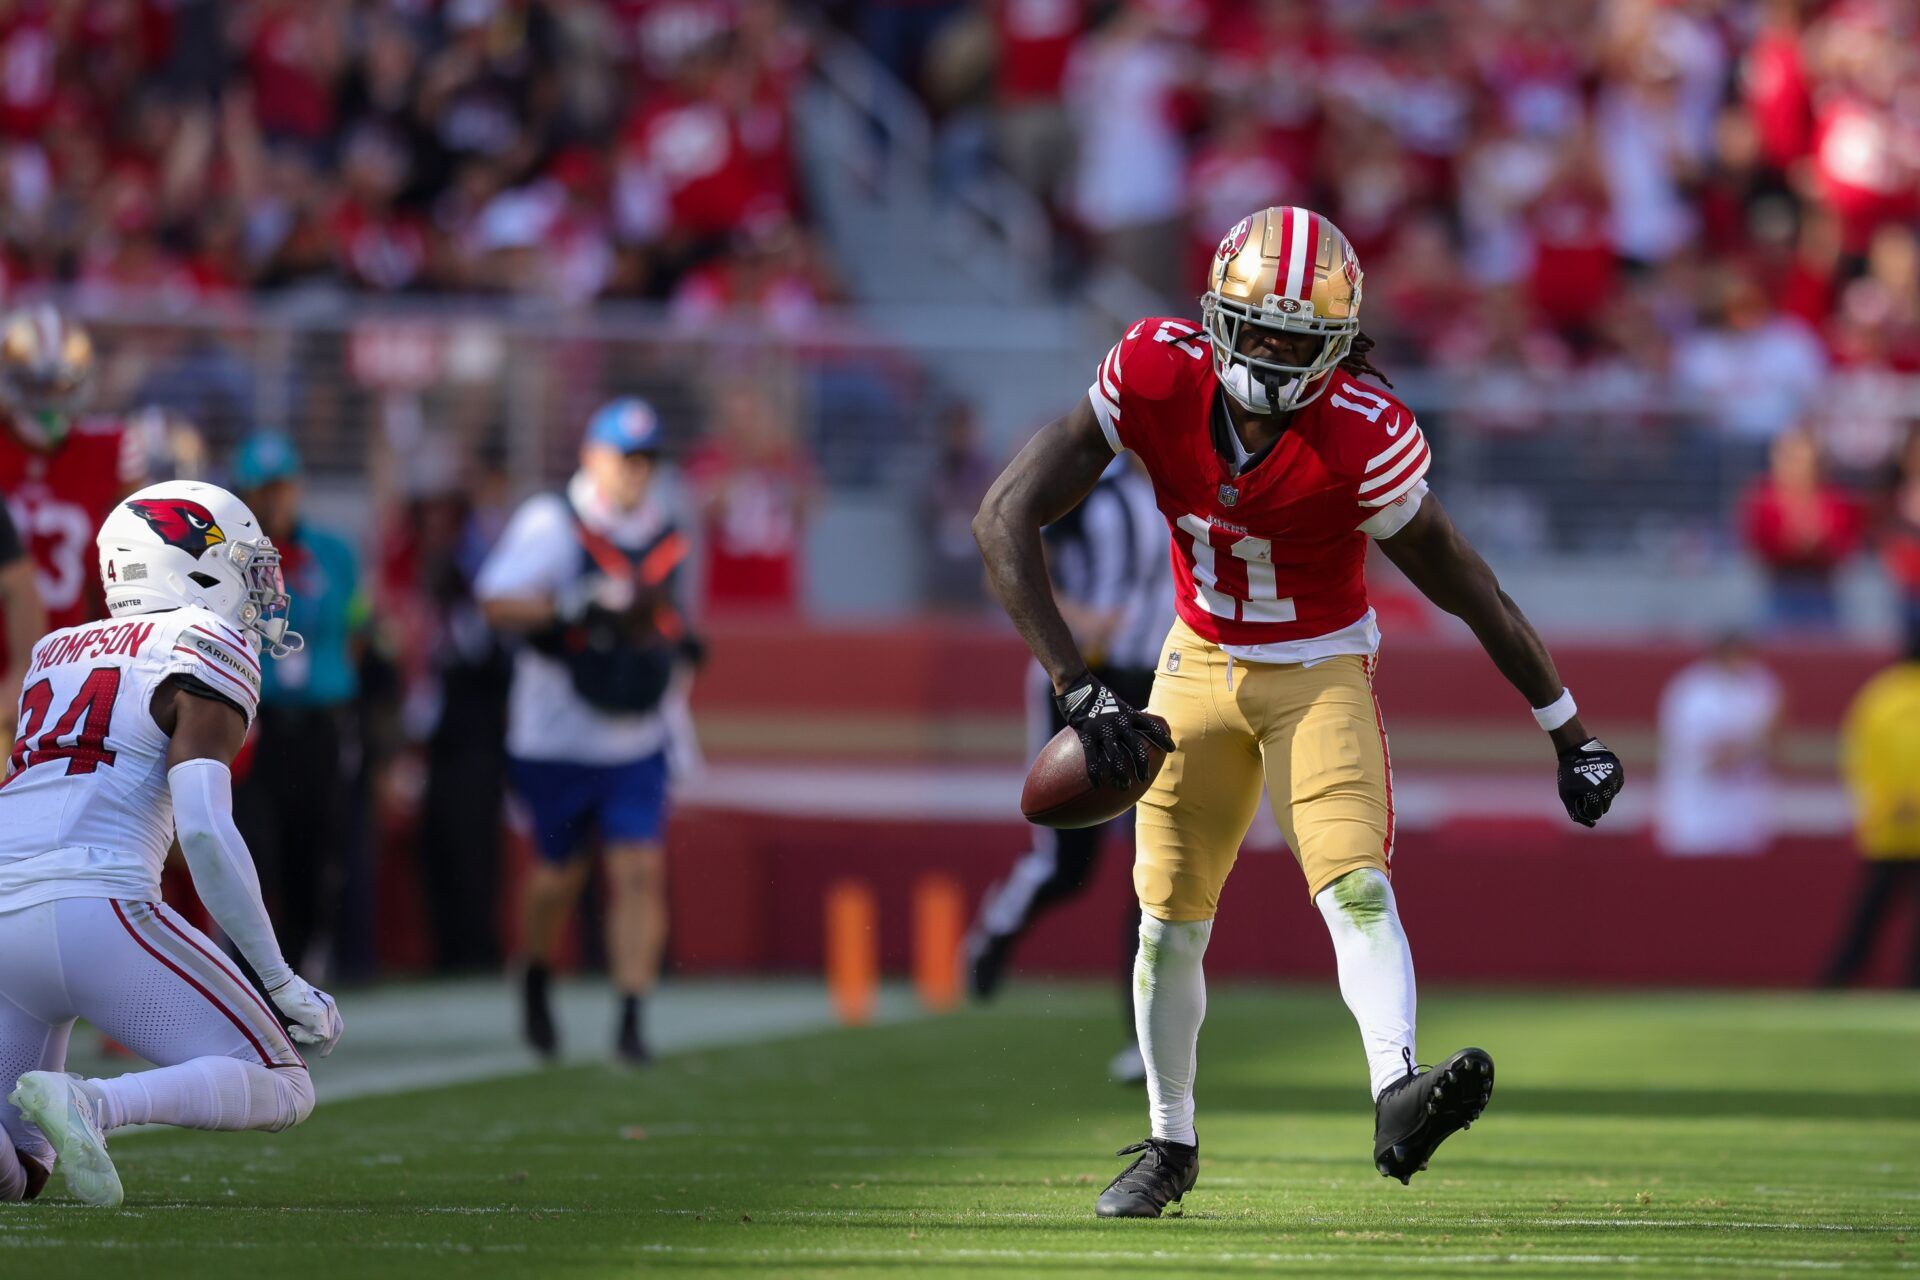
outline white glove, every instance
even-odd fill
[[[344,1025],[333,998],[296,975],[292,975],[280,985],[269,990],[268,994],[279,1011],[293,1021],[288,1033],[302,1045],[318,1046],[317,1055],[323,1058],[330,1054],[343,1033]]]

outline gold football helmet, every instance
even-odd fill
[[[9,410],[16,430],[30,441],[48,447],[58,444],[65,436],[91,378],[95,363],[93,342],[84,328],[64,316],[51,303],[37,303],[18,309],[0,321],[0,406]]]
[[[1358,332],[1363,277],[1350,242],[1328,218],[1302,207],[1269,207],[1237,223],[1221,241],[1211,264],[1208,289],[1202,298],[1202,320],[1213,349],[1214,367],[1226,392],[1247,409],[1260,413],[1286,412],[1309,404],[1326,389],[1326,375],[1347,358]],[[1252,357],[1237,350],[1243,324],[1276,331],[1321,335],[1322,345],[1310,364],[1295,366]]]

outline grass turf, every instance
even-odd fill
[[[320,1108],[308,1125],[278,1136],[137,1132],[113,1145],[130,1193],[124,1212],[93,1213],[65,1201],[58,1180],[39,1204],[0,1207],[0,1275],[25,1277],[338,1275],[384,1277],[774,1273],[781,1276],[1221,1274],[1274,1270],[1311,1275],[1872,1275],[1920,1270],[1920,1002],[1902,997],[1431,994],[1423,1003],[1422,1041],[1432,1056],[1471,1041],[1495,1053],[1500,1081],[1484,1122],[1449,1142],[1409,1189],[1375,1175],[1356,1032],[1331,994],[1240,989],[1216,993],[1201,1046],[1201,1177],[1182,1217],[1154,1222],[1100,1222],[1091,1201],[1120,1164],[1107,1154],[1144,1133],[1142,1097],[1101,1078],[1120,1031],[1111,993],[1022,991],[990,1011],[671,1057],[643,1075],[587,1066]]]

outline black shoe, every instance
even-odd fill
[[[1408,1183],[1414,1173],[1425,1169],[1432,1154],[1447,1137],[1470,1126],[1489,1103],[1494,1081],[1494,1067],[1490,1055],[1482,1049],[1468,1048],[1458,1051],[1435,1068],[1411,1070],[1407,1076],[1387,1088],[1376,1102],[1375,1164],[1381,1174]]]
[[[49,1180],[51,1169],[37,1160],[15,1149],[26,1178],[23,1201],[33,1201],[39,1196]],[[0,1141],[6,1141],[4,1135],[0,1135]]]
[[[651,1064],[653,1057],[646,1043],[637,1030],[633,1028],[622,1028],[616,1042],[616,1055],[623,1064],[631,1066],[643,1066]]]
[[[996,995],[1004,980],[1004,971],[1016,939],[1014,935],[996,934],[977,929],[968,935],[965,952],[966,975],[968,987],[974,999],[982,1002],[990,1000]]]
[[[643,1066],[652,1063],[652,1056],[642,1033],[643,1017],[641,996],[629,994],[622,996],[620,1003],[621,1016],[616,1041],[616,1056],[627,1066]]]
[[[548,997],[548,973],[543,967],[529,966],[524,973],[522,991],[523,1013],[523,1035],[529,1046],[544,1059],[553,1060],[558,1054],[558,1036]]]
[[[1097,1201],[1096,1214],[1102,1217],[1158,1218],[1169,1204],[1178,1203],[1196,1182],[1198,1163],[1197,1145],[1186,1145],[1150,1138],[1116,1152],[1117,1156],[1137,1155],[1137,1159],[1104,1190]]]

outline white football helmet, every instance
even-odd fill
[[[247,505],[229,491],[209,483],[175,480],[147,486],[118,503],[103,523],[96,540],[107,608],[113,617],[135,615],[191,606],[209,609],[243,631],[258,633],[268,654],[279,659],[304,647],[303,637],[287,629],[289,600],[283,584],[279,554]]]

